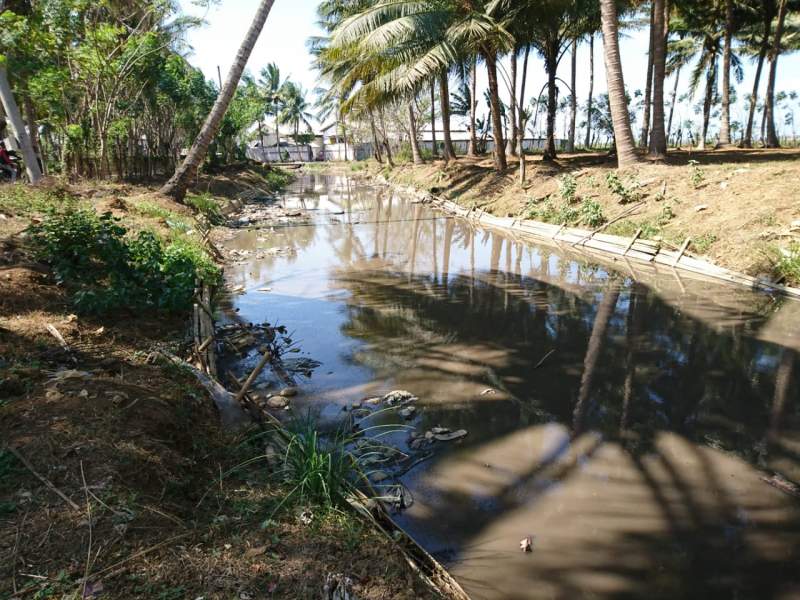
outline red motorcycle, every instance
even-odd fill
[[[0,183],[11,183],[21,178],[23,174],[24,170],[22,166],[22,159],[16,151],[8,149],[7,154],[10,162],[0,164]]]

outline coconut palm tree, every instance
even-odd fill
[[[209,146],[218,131],[221,122],[236,91],[239,81],[272,7],[274,0],[261,0],[259,7],[241,45],[225,82],[193,145],[183,163],[177,168],[175,173],[161,189],[161,193],[172,197],[177,201],[182,202],[185,197],[187,189],[192,179],[194,179],[201,164],[205,158]]]
[[[782,49],[781,45],[788,5],[788,0],[780,0],[778,11],[777,22],[774,35],[774,40],[771,51],[768,58],[769,62],[769,71],[765,105],[765,115],[767,126],[766,148],[775,148],[780,147],[780,143],[777,133],[775,122],[775,87],[777,72],[777,62]]]
[[[425,0],[380,0],[344,20],[332,33],[331,42],[332,55],[354,49],[356,55],[351,66],[354,73],[363,70],[365,63],[380,59],[381,70],[366,80],[361,79],[361,87],[354,91],[353,98],[361,97],[390,99],[404,93],[414,93],[433,77],[438,77],[444,125],[446,130],[449,99],[446,76],[458,61],[477,54],[481,55],[487,67],[492,108],[495,166],[499,171],[506,168],[505,149],[503,145],[497,65],[498,54],[510,47],[511,38],[487,11],[487,3],[478,1],[467,3],[451,0],[432,2]]]
[[[653,18],[652,23],[653,31],[652,35],[653,43],[653,80],[652,84],[653,120],[649,143],[649,153],[651,158],[660,159],[665,157],[667,150],[667,144],[664,114],[664,85],[666,73],[666,46],[669,30],[669,18],[667,0],[653,0]]]
[[[310,111],[311,107],[306,98],[306,94],[302,87],[294,82],[288,81],[282,87],[282,98],[280,104],[281,108],[277,115],[276,120],[283,124],[288,124],[293,126],[294,132],[294,137],[296,149],[299,149],[298,138],[300,134],[299,129],[301,123],[305,124],[308,130],[311,130],[310,120],[314,118]]]
[[[289,79],[281,80],[281,75],[279,67],[274,62],[269,64],[261,70],[258,82],[267,105],[267,112],[274,118],[276,146],[279,146],[280,139],[279,130],[279,121],[278,117],[281,111],[281,104],[284,98],[284,88]]]
[[[639,161],[632,132],[626,98],[625,88],[618,42],[618,15],[615,0],[600,0],[602,30],[604,43],[604,52],[609,103],[613,124],[618,164],[621,168]]]

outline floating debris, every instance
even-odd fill
[[[532,552],[533,548],[533,536],[528,536],[520,541],[520,550],[526,553]]]
[[[298,392],[297,388],[293,387],[287,387],[282,389],[278,392],[278,396],[281,396],[285,398],[297,396]]]
[[[267,399],[266,403],[269,407],[275,409],[285,409],[288,405],[288,401],[286,398],[279,396],[272,396]]]

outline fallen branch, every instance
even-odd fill
[[[640,202],[625,210],[599,227],[593,230],[585,237],[572,244],[572,248],[578,245],[582,245],[596,234],[604,230],[616,222],[634,213],[638,209],[646,203]]]
[[[18,450],[11,446],[7,446],[7,448],[29,471],[47,487],[61,498],[73,509],[77,511],[81,510],[79,506],[67,496],[51,482],[43,476],[37,472],[24,456],[21,455]]]

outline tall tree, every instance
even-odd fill
[[[656,2],[652,0],[650,8],[648,60],[647,74],[643,104],[643,115],[640,142],[640,147],[644,149],[648,148],[649,142],[650,120],[651,114],[652,92],[654,61],[654,51],[655,37],[661,32],[656,30],[655,16],[656,10]]]
[[[13,132],[20,145],[25,163],[26,170],[31,183],[36,183],[41,179],[42,175],[31,140],[22,118],[8,79],[6,63],[6,57],[0,53],[0,102],[6,115]],[[0,0],[0,14],[5,10],[5,0]]]
[[[444,72],[439,75],[439,83],[440,109],[443,128],[444,147],[443,152],[445,161],[456,160],[456,155],[452,141],[451,132],[450,107],[450,98],[448,76],[448,72]]]
[[[593,107],[594,69],[594,41],[595,33],[593,30],[589,35],[589,84],[587,100],[587,109],[585,142],[584,145],[586,149],[589,149],[591,145],[591,127]]]
[[[435,97],[435,83],[433,79],[430,82],[430,100],[431,104],[430,109],[430,119],[432,142],[432,155],[434,158],[438,158],[438,148],[436,132],[436,120]]]
[[[220,124],[233,97],[244,69],[266,21],[275,0],[262,0],[246,35],[238,51],[223,87],[201,129],[185,160],[175,173],[161,189],[162,193],[182,202],[185,197],[188,187],[196,175],[200,166],[205,158],[209,145],[219,129]]]
[[[602,30],[604,42],[604,52],[609,101],[613,125],[618,164],[621,167],[636,163],[639,159],[636,153],[635,143],[632,132],[627,104],[625,88],[619,49],[617,8],[615,0],[600,0]]]
[[[755,35],[750,37],[751,43],[755,42],[758,46],[757,63],[750,100],[747,122],[742,140],[741,145],[746,148],[752,147],[753,130],[756,110],[758,103],[760,81],[762,75],[764,63],[770,48],[770,41],[772,29],[772,23],[774,16],[774,0],[762,0],[759,7],[759,13],[762,19],[762,31],[759,41]]]
[[[773,148],[780,147],[780,143],[777,133],[775,122],[775,88],[777,73],[777,65],[779,56],[781,52],[781,44],[787,11],[788,0],[780,0],[778,12],[778,16],[772,49],[769,56],[769,69],[768,82],[765,103],[765,115],[767,126],[766,147]]]
[[[410,142],[412,153],[412,159],[414,164],[423,164],[422,154],[420,150],[414,104],[413,100],[407,103],[408,107],[409,132]]]
[[[730,90],[731,84],[730,80],[734,21],[733,0],[724,0],[725,4],[725,24],[722,83],[722,106],[720,126],[719,144],[722,148],[731,145],[730,128]]]
[[[36,154],[33,149],[32,142],[24,123],[10,85],[7,75],[4,56],[0,55],[0,99],[13,133],[19,143],[23,156],[27,173],[31,183],[37,183],[42,177]],[[2,3],[0,3],[0,12],[2,9]]]
[[[577,96],[576,92],[577,68],[577,39],[573,39],[571,46],[571,68],[570,85],[571,89],[570,98],[570,118],[568,131],[567,148],[567,152],[572,153],[575,151],[576,121],[577,123]]]
[[[666,44],[668,36],[668,0],[653,0],[654,13],[653,18],[654,33],[653,38],[653,121],[649,144],[649,153],[651,158],[660,159],[666,155],[667,149],[667,143],[664,119],[664,88],[666,68]]]

